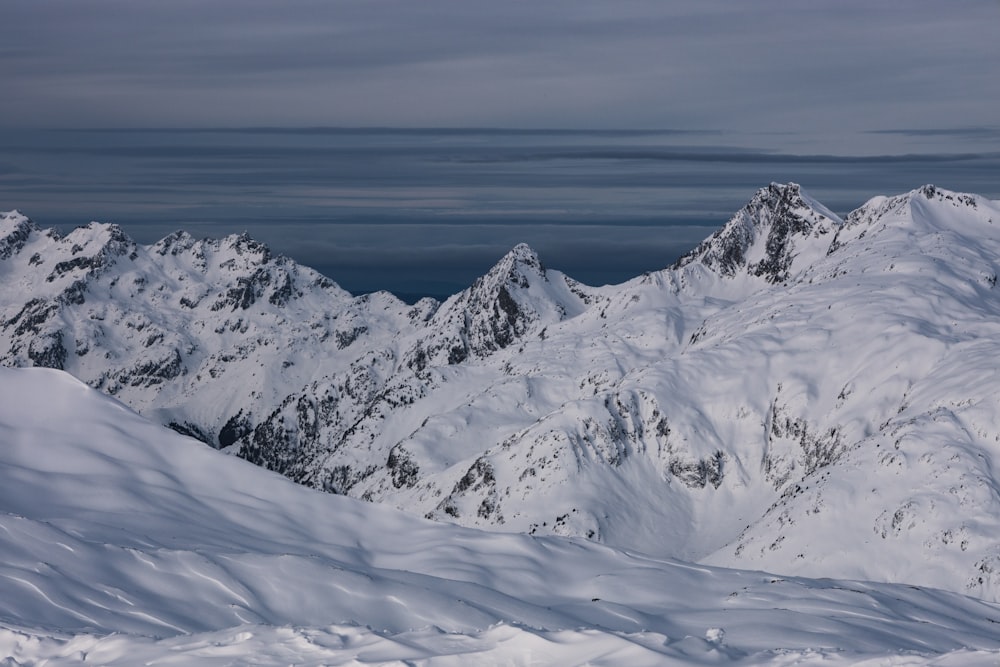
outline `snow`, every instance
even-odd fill
[[[309,664],[589,664],[593,665],[736,664],[749,665],[852,664],[869,659],[885,664],[985,664],[1000,657],[1000,608],[956,594],[912,586],[782,577],[630,554],[581,540],[491,533],[422,520],[391,509],[314,491],[154,424],[62,372],[42,369],[0,369],[0,652],[8,664]]]
[[[15,212],[0,215],[0,361],[5,366],[57,366],[142,413],[146,420],[61,373],[0,369],[0,517],[0,619],[19,661],[73,660],[80,646],[101,646],[103,663],[168,653],[194,662],[233,655],[313,655],[317,664],[363,660],[343,645],[371,647],[371,660],[524,662],[519,648],[556,664],[685,662],[947,664],[996,660],[995,602],[1000,600],[1000,373],[1000,302],[997,297],[1000,203],[928,186],[871,201],[840,219],[796,185],[772,184],[677,265],[618,285],[590,288],[545,267],[531,248],[517,246],[469,289],[445,301],[408,306],[385,293],[352,298],[333,283],[242,235],[204,242],[179,232],[150,247],[137,246],[115,226],[92,223],[61,238]],[[163,429],[166,423],[308,486],[375,501],[375,505],[319,494]]]
[[[930,656],[907,651],[876,656],[830,649],[779,650],[745,654],[709,639],[689,637],[668,648],[664,636],[651,633],[628,634],[588,630],[541,631],[501,624],[469,635],[448,635],[432,628],[391,635],[352,625],[334,625],[321,628],[243,626],[216,632],[161,639],[124,635],[35,636],[24,632],[0,630],[0,653],[7,649],[11,666],[36,661],[55,667],[93,663],[110,666],[141,664],[227,666],[238,664],[269,666],[331,667],[341,665],[416,665],[435,667],[562,665],[661,667],[704,664],[767,665],[778,667],[797,665],[851,665],[877,667],[994,666],[998,656],[995,652],[960,649],[941,655]]]

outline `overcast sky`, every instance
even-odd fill
[[[997,0],[753,0],[558,0],[554,1],[398,0],[212,0],[93,0],[5,0],[0,5],[0,76],[4,91],[0,122],[5,126],[406,126],[711,129],[739,135],[771,133],[771,148],[828,152],[861,151],[903,145],[895,135],[864,136],[865,130],[910,129],[958,132],[921,137],[944,148],[946,136],[960,150],[970,130],[996,130],[1000,105],[1000,4]]]
[[[243,229],[359,291],[377,288],[443,293],[463,286],[517,241],[534,242],[550,263],[585,281],[617,280],[671,263],[770,181],[797,181],[842,214],[875,194],[892,194],[928,183],[1000,198],[1000,0],[535,0],[197,0],[0,0],[0,209],[20,208],[44,225],[116,221],[143,243],[181,227],[210,237]],[[129,132],[138,128],[258,128],[252,132]],[[426,128],[417,132],[336,130],[336,128]]]

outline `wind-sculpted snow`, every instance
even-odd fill
[[[200,242],[181,232],[145,249],[113,227],[93,224],[60,238],[13,213],[3,217],[0,247],[3,363],[61,367],[150,417],[311,487],[401,508],[418,516],[501,531],[578,537],[656,555],[799,574],[915,583],[1000,600],[1000,475],[1000,411],[998,263],[1000,255],[1000,207],[996,202],[927,186],[895,197],[878,197],[840,219],[794,184],[765,187],[722,228],[672,267],[615,286],[589,287],[545,267],[534,250],[518,245],[470,288],[440,304],[428,299],[410,307],[383,293],[352,298],[329,281],[243,236]]]
[[[43,369],[0,369],[0,652],[5,664],[265,664],[537,664],[652,665],[675,664],[851,664],[867,659],[889,664],[937,664],[937,660],[987,663],[1000,657],[1000,608],[964,596],[909,586],[781,577],[628,554],[582,540],[484,532],[416,518],[385,507],[314,491],[147,421],[62,372]]]

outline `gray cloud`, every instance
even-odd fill
[[[911,128],[903,128],[870,130],[869,134],[896,135],[907,137],[942,137],[950,139],[961,139],[975,141],[986,140],[995,141],[1000,139],[1000,127],[953,127],[951,128],[925,128],[921,129]]]
[[[569,0],[535,3],[452,0],[380,0],[265,2],[257,0],[153,3],[7,0],[0,12],[6,30],[0,60],[7,96],[0,113],[2,125],[92,126],[323,125],[587,127],[670,127],[724,131],[740,136],[768,131],[771,145],[797,152],[867,151],[872,140],[857,137],[866,130],[890,127],[903,115],[913,127],[991,125],[1000,95],[995,79],[1000,52],[995,35],[1000,9],[994,0],[971,0],[958,7],[930,0],[908,1],[906,8],[856,0],[820,1],[764,0],[754,3]],[[900,145],[895,135],[882,135],[875,150]]]

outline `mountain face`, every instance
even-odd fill
[[[1000,607],[961,595],[907,585],[782,577],[626,553],[582,540],[493,533],[423,520],[383,506],[317,492],[160,427],[59,370],[0,368],[0,663],[7,665],[375,665],[591,665],[598,666],[854,664],[940,665],[995,664],[1000,654]]]
[[[535,332],[545,323],[558,322],[581,313],[585,308],[585,293],[581,292],[578,285],[559,273],[546,271],[536,253],[525,244],[520,244],[503,257],[487,274],[477,279],[471,288],[447,300],[429,321],[428,331],[407,354],[408,365],[419,370],[432,366],[461,363],[467,359],[482,359],[499,350],[506,348],[527,335]]]
[[[758,277],[773,285],[785,283],[813,264],[829,248],[831,235],[838,230],[842,222],[840,218],[805,193],[797,186],[772,185],[763,189],[721,229],[676,262],[675,268],[698,264],[723,276],[730,277],[742,274]]]
[[[63,368],[153,419],[309,486],[387,504],[430,518],[504,531],[577,536],[660,555],[806,575],[906,581],[1000,600],[1000,477],[994,473],[1000,450],[999,302],[995,288],[1000,252],[1000,207],[996,202],[926,186],[901,196],[875,198],[842,220],[794,185],[772,185],[759,191],[725,226],[674,265],[619,285],[590,288],[544,266],[532,249],[518,245],[472,287],[440,304],[429,299],[409,307],[386,293],[353,298],[320,276],[242,236],[202,242],[180,233],[149,247],[136,246],[114,226],[91,224],[62,238],[11,212],[0,225],[0,358],[7,365]]]
[[[266,247],[242,234],[219,240],[196,240],[186,233],[176,233],[151,246],[139,247],[115,225],[88,224],[63,237],[51,230],[41,231],[29,220],[15,211],[0,218],[0,259],[3,273],[0,360],[10,366],[34,365],[62,369],[170,426],[217,446],[231,445],[260,419],[261,406],[272,406],[314,374],[350,364],[365,353],[371,340],[383,341],[422,316],[429,303],[410,307],[384,293],[356,300],[324,277],[283,257],[273,257]]]

